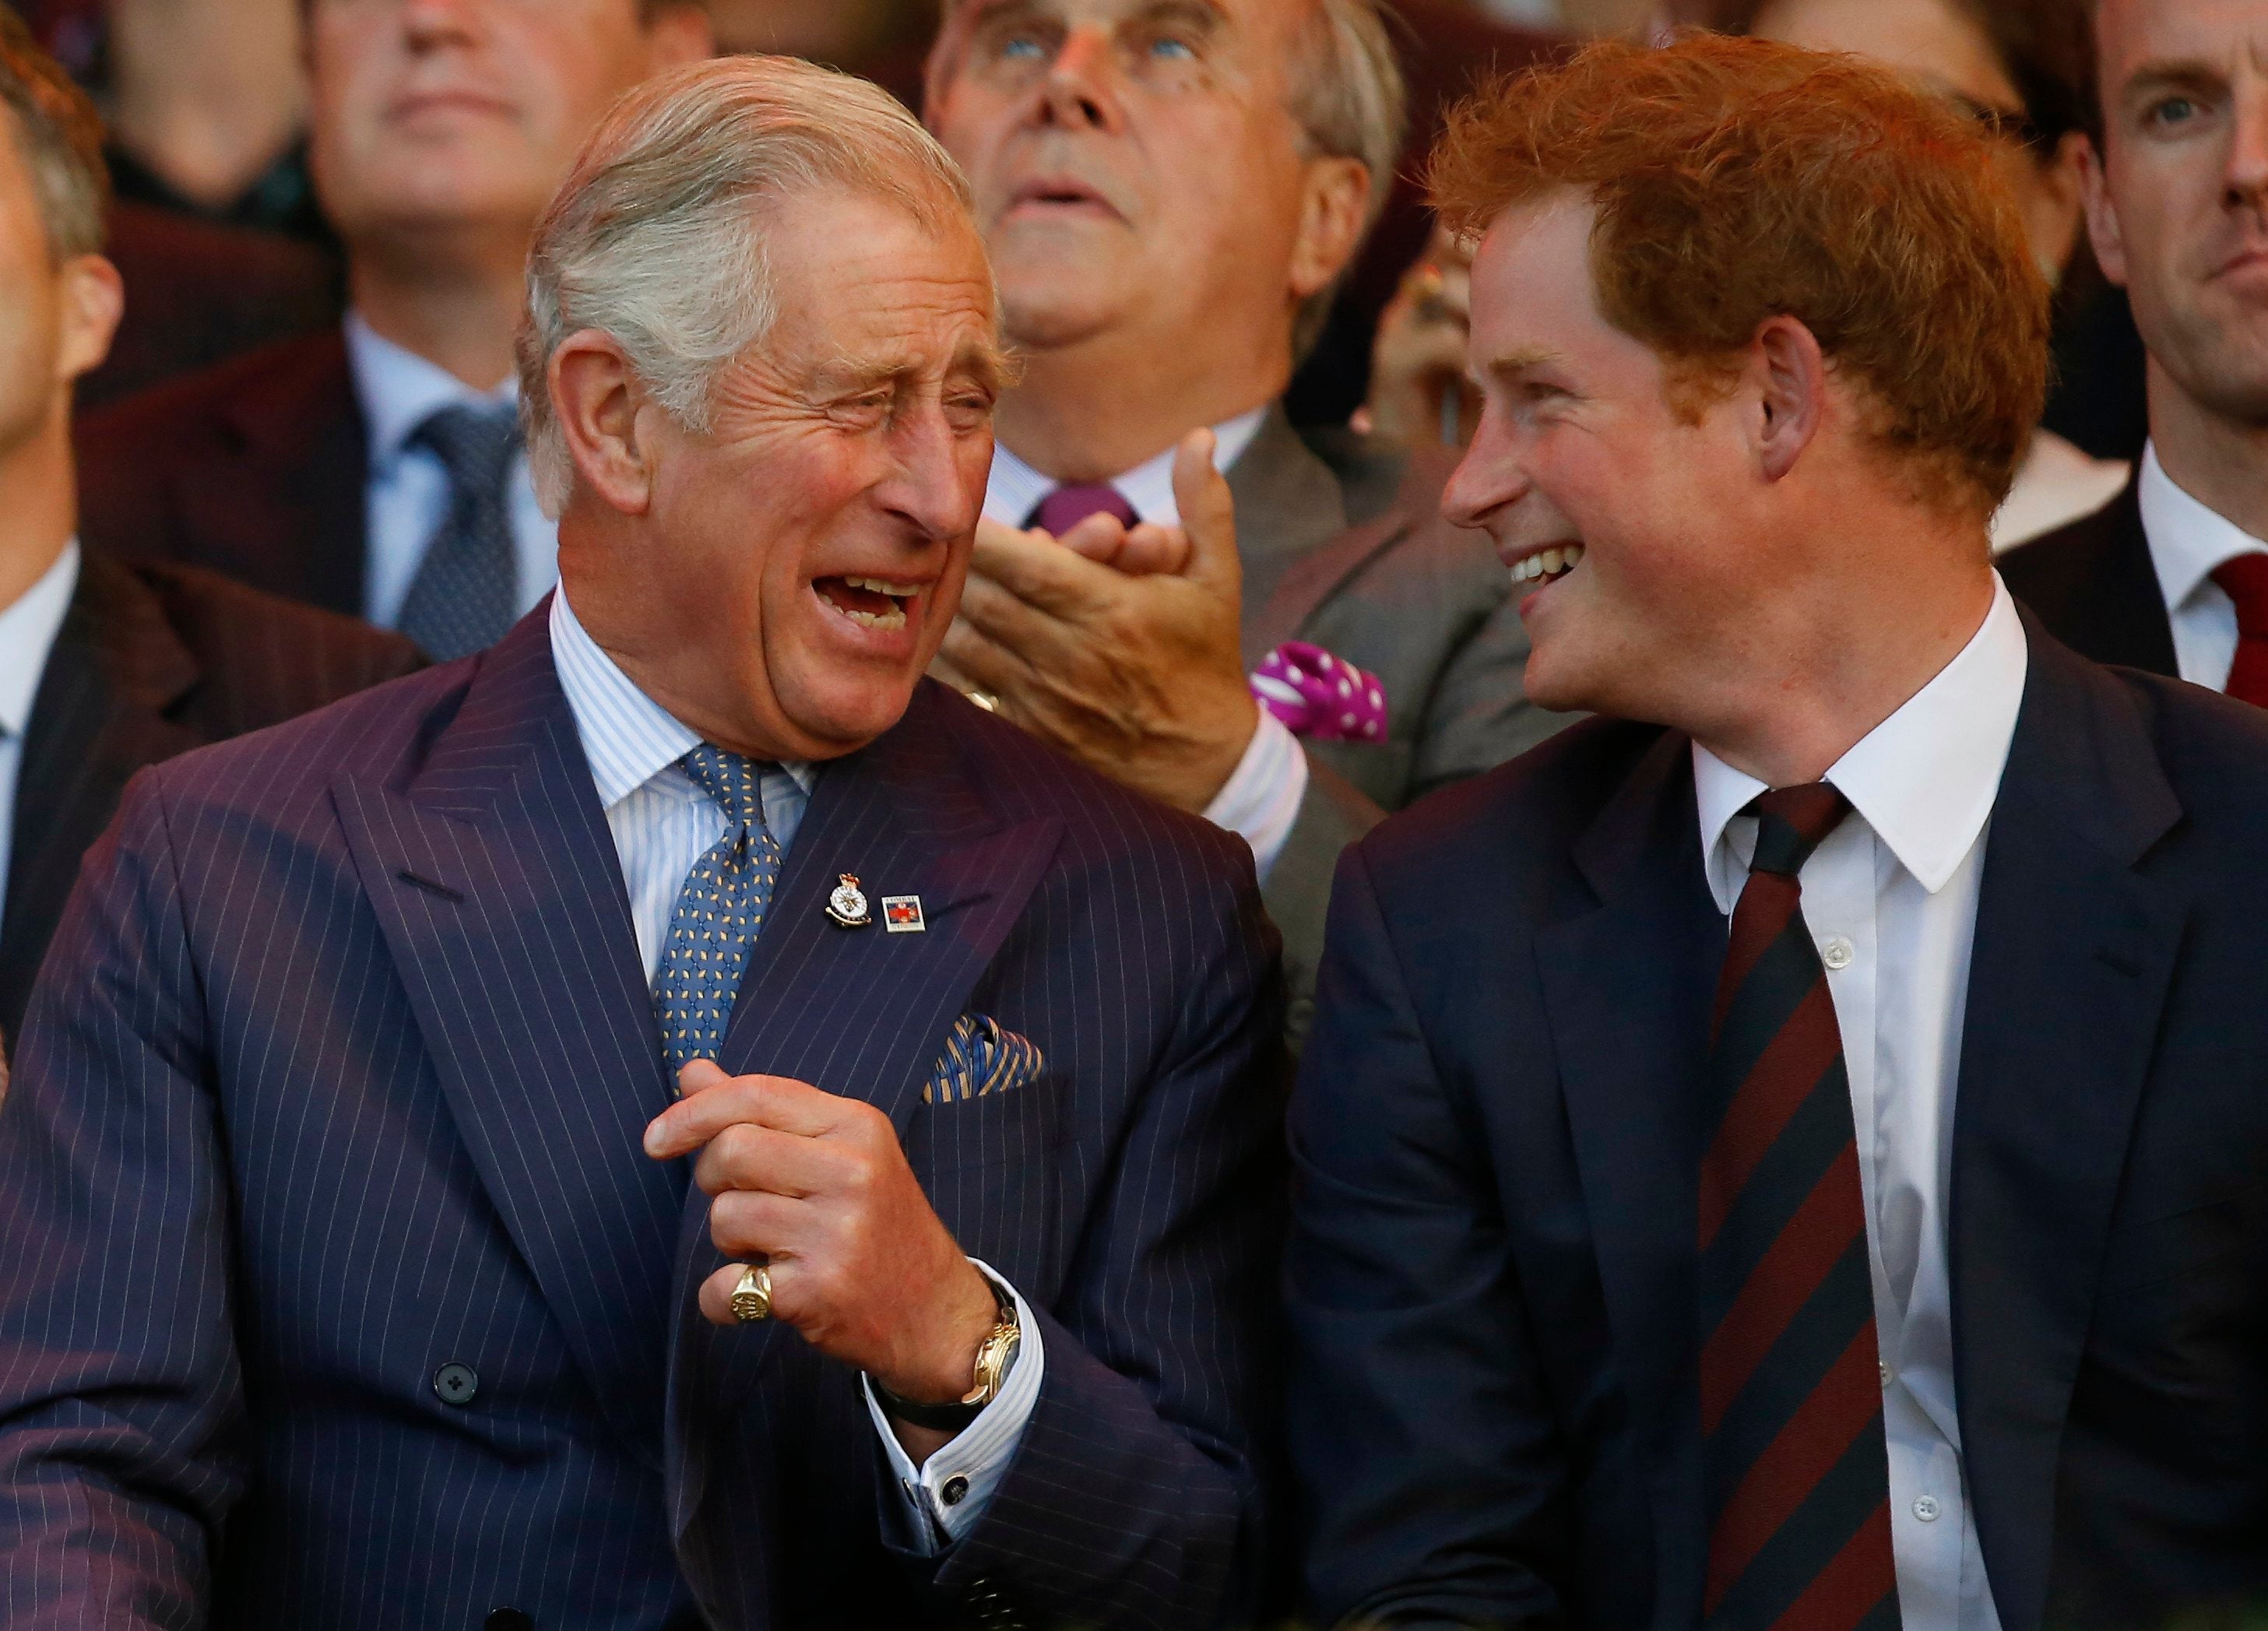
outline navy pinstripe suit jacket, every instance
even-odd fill
[[[504,1605],[547,1627],[916,1626],[949,1620],[983,1584],[1036,1623],[1187,1628],[1243,1617],[1264,1571],[1258,1422],[1274,1392],[1273,1285],[1282,1193],[1277,952],[1241,843],[1092,777],[928,683],[897,730],[826,770],[792,852],[721,1055],[732,1071],[787,1074],[885,1107],[943,1221],[1042,1311],[1047,1379],[1016,1460],[981,1523],[939,1563],[894,1549],[884,1520],[886,1465],[850,1372],[780,1327],[711,1328],[693,1293],[719,1262],[683,1164],[647,1160],[638,1138],[670,1095],[615,852],[536,613],[493,650],[142,775],[88,865],[38,988],[0,1137],[0,1620],[14,1631],[83,1627],[476,1627]],[[1046,1073],[1007,1095],[924,1106],[919,1090],[957,1017],[976,1010],[1038,1042]],[[840,930],[821,904],[841,871],[924,901],[925,934]],[[470,1401],[444,1403],[435,1374],[453,1363],[476,1373]]]

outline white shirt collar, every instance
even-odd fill
[[[1042,499],[1060,484],[1055,479],[1039,473],[1003,444],[996,444],[984,509],[986,518],[1020,529]],[[1163,525],[1178,525],[1179,513],[1171,482],[1174,448],[1170,447],[1110,481],[1140,520]],[[1213,427],[1216,440],[1215,467],[1226,474],[1256,438],[1269,410],[1264,405]]]
[[[368,430],[372,469],[382,473],[390,469],[418,428],[437,411],[455,405],[495,408],[517,402],[517,379],[510,376],[495,392],[480,393],[437,364],[378,334],[357,312],[350,312],[342,323],[351,378]]]
[[[612,809],[630,794],[675,767],[677,760],[702,743],[702,738],[638,688],[580,624],[562,586],[554,595],[549,621],[554,665],[574,718],[603,809]],[[808,763],[783,763],[782,768],[808,796],[815,783],[816,769]],[[682,782],[690,795],[691,782]]]
[[[2029,665],[2028,641],[2013,600],[1996,574],[1993,604],[1971,641],[1928,684],[1847,752],[1823,777],[1845,795],[1856,812],[1911,875],[1933,894],[1946,885],[1980,835],[1994,805],[2021,708]],[[1720,909],[1729,915],[1745,880],[1746,864],[1728,841],[1728,827],[1765,786],[1695,742],[1692,750],[1701,837],[1710,886]]]
[[[2209,580],[2212,573],[2227,562],[2247,554],[2268,552],[2268,547],[2184,491],[2165,472],[2153,444],[2146,446],[2137,490],[2146,538],[2166,606],[2178,613]]]
[[[70,540],[50,568],[11,605],[0,611],[0,738],[21,738],[27,729],[38,687],[54,643],[67,613],[78,580],[82,557],[77,539]]]

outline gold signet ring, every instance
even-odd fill
[[[730,1308],[736,1319],[743,1323],[759,1322],[770,1318],[772,1290],[768,1266],[752,1265],[744,1267],[730,1297]]]

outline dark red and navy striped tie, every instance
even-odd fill
[[[1736,907],[1716,1003],[1710,1060],[1712,1099],[1700,1174],[1701,1405],[1710,1532],[1705,1631],[1892,1631],[1898,1620],[1877,1341],[1853,1117],[1839,1031],[1823,967],[1800,910],[1800,868],[1851,808],[1836,789],[1816,783],[1764,793],[1747,809],[1759,821],[1755,858]]]

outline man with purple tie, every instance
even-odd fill
[[[1954,1631],[2146,1627],[2268,1598],[2268,1018],[2256,995],[2267,947],[2268,716],[2193,687],[2086,663],[2021,613],[1992,569],[1989,535],[2047,379],[2048,299],[1985,135],[1883,68],[1760,40],[1692,36],[1659,50],[1607,44],[1475,107],[1452,124],[1432,174],[1445,217],[1476,239],[1469,361],[1485,409],[1447,506],[1488,533],[1524,589],[1531,696],[1603,716],[1377,828],[1342,863],[1314,1027],[1295,1098],[1290,1439],[1305,1498],[1307,1586],[1325,1620],[1371,1626]]]
[[[961,682],[1010,718],[1116,778],[1243,835],[1256,854],[1270,908],[1285,933],[1295,1033],[1302,1030],[1334,863],[1346,842],[1426,790],[1502,763],[1563,723],[1524,700],[1517,675],[1526,641],[1484,539],[1442,522],[1437,504],[1447,462],[1335,443],[1330,463],[1294,430],[1278,402],[1381,205],[1399,153],[1404,90],[1377,0],[954,0],[930,66],[928,121],[971,177],[1023,372],[1001,400],[999,438],[968,593],[945,654]],[[1233,526],[1186,513],[1208,453],[1233,495]]]

